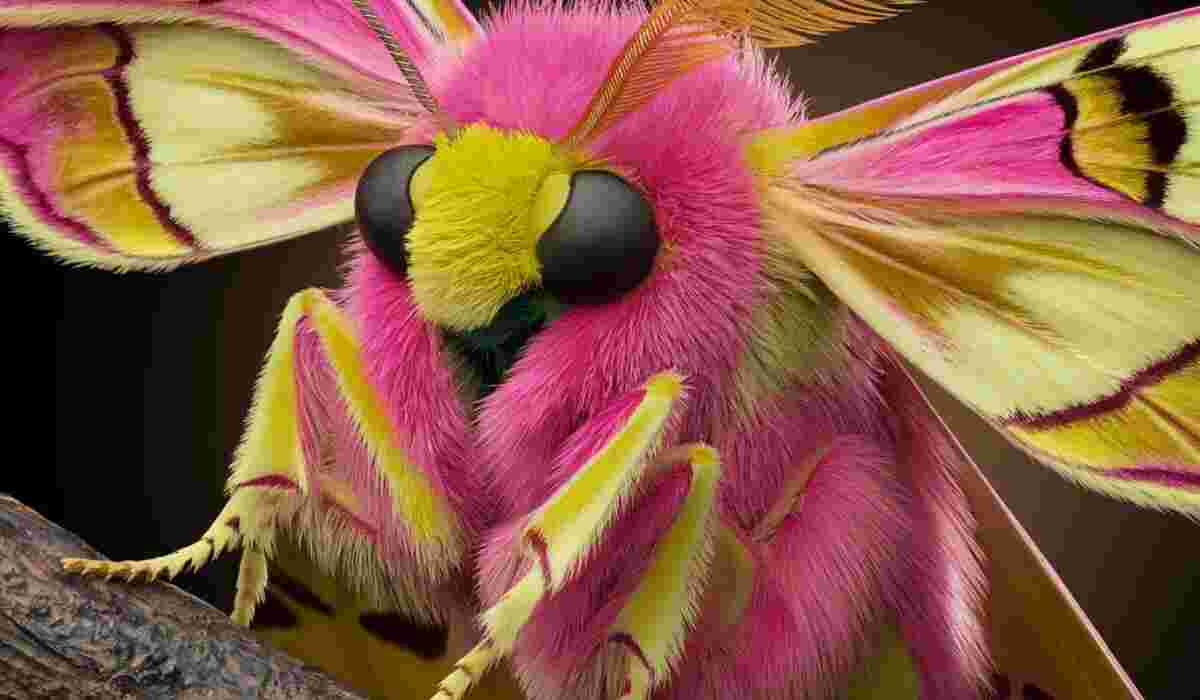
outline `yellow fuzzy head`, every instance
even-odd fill
[[[487,326],[506,302],[540,283],[540,266],[536,254],[536,243],[565,205],[569,191],[571,174],[582,167],[582,161],[561,147],[532,134],[501,130],[477,123],[466,127],[451,138],[440,136],[435,139],[436,152],[414,175],[411,189],[416,217],[408,237],[410,286],[422,314],[432,322],[449,329],[467,331]]]

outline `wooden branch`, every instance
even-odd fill
[[[226,698],[326,698],[350,700],[362,697],[337,684],[329,676],[261,643],[213,607],[170,584],[126,584],[65,574],[59,562],[62,557],[96,558],[99,554],[75,535],[60,528],[11,497],[0,495],[0,698],[171,698],[180,700]]]

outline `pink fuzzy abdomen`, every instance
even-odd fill
[[[852,319],[849,323],[855,343],[846,371],[828,385],[794,386],[721,445],[726,477],[721,490],[722,516],[753,561],[753,590],[735,625],[718,623],[729,611],[710,597],[696,633],[689,639],[688,662],[660,698],[821,698],[841,696],[849,677],[873,654],[889,626],[902,638],[926,698],[973,698],[988,669],[978,608],[983,584],[970,513],[956,478],[960,458],[910,380],[881,342]],[[792,492],[791,480],[807,479],[799,497],[779,505]]]

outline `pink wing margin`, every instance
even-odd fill
[[[163,270],[321,230],[353,219],[353,188],[367,163],[386,148],[404,142],[422,111],[391,54],[350,0],[65,1],[23,2],[0,0],[0,212],[37,246],[69,262],[113,269]],[[459,0],[367,0],[389,30],[433,85],[466,42],[480,35],[480,28]]]
[[[1175,234],[1200,242],[1200,181],[1195,176],[1195,137],[1188,138],[1189,126],[1200,121],[1200,83],[1192,74],[1200,58],[1200,7],[1100,33],[938,80],[804,125],[798,133],[812,137],[809,158],[793,165],[794,180],[896,211],[931,210],[950,216],[989,213],[1040,213],[1104,219]]]
[[[766,192],[771,232],[789,241],[805,264],[893,347],[1038,459],[1082,484],[1146,506],[1194,512],[1199,508],[1200,433],[1196,431],[1200,294],[1200,7],[1099,34],[950,78],[843,114],[766,137],[753,150],[777,176]],[[767,147],[777,145],[785,152],[772,158]]]
[[[0,27],[37,27],[69,24],[182,22],[189,21],[242,30],[283,46],[343,78],[359,83],[366,81],[395,86],[405,85],[402,75],[382,44],[348,0],[171,0],[119,2],[99,0],[50,0],[42,2],[0,0]],[[416,64],[430,62],[442,42],[467,39],[480,33],[479,25],[460,0],[429,0],[411,4],[398,0],[374,0],[370,3]]]
[[[1065,49],[1103,41],[1124,35],[1137,30],[1167,23],[1187,16],[1200,14],[1200,6],[1105,30],[1054,45],[965,70],[871,100],[849,108],[807,122],[806,126],[836,123],[858,126],[856,138],[862,138],[892,127],[940,101],[1006,69],[1055,54]],[[826,143],[824,147],[843,145],[853,138]],[[927,117],[936,116],[935,112],[921,115]]]

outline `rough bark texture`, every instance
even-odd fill
[[[57,698],[69,699],[154,698],[189,700],[200,698],[330,698],[337,700],[361,698],[324,674],[260,643],[246,630],[232,624],[226,615],[170,584],[128,585],[66,574],[59,563],[62,557],[99,557],[98,553],[76,536],[55,525],[11,497],[0,495],[0,699]]]

